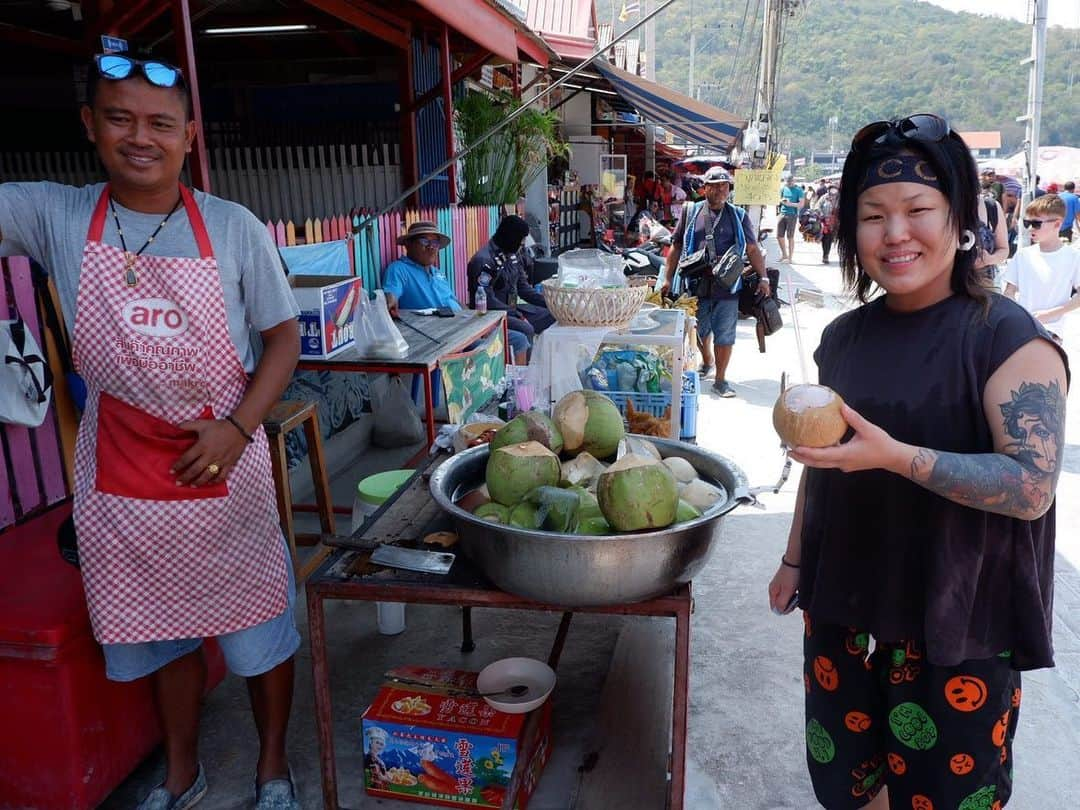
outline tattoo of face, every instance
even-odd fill
[[[1049,385],[1025,382],[1015,391],[1011,391],[1011,401],[1000,404],[1005,430],[1014,441],[1007,446],[1006,453],[1015,457],[1021,464],[1039,471],[1046,476],[1055,476],[1059,469],[1060,452],[1064,439],[1065,398],[1058,382],[1054,380]]]
[[[928,489],[958,503],[984,510],[1026,519],[1043,513],[1049,506],[1053,496],[1053,483],[1060,469],[1060,450],[1064,445],[1065,398],[1058,381],[1052,381],[1049,385],[1025,382],[1012,392],[1010,402],[1000,404],[1005,432],[1012,440],[1001,453],[973,454],[944,453],[920,447],[911,463],[911,479]]]

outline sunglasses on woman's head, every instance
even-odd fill
[[[183,85],[183,75],[180,68],[155,60],[143,61],[119,54],[99,54],[94,57],[99,76],[111,80],[125,80],[139,72],[151,84],[158,87],[169,88]]]
[[[865,150],[876,144],[882,144],[892,137],[899,141],[910,140],[932,143],[943,141],[950,133],[951,129],[947,121],[939,116],[927,113],[914,115],[903,118],[874,122],[863,127],[854,136],[851,143],[852,151]]]

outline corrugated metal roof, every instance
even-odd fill
[[[561,57],[580,59],[591,54],[595,47],[596,34],[594,0],[515,0],[516,4],[525,8],[527,25],[542,36],[545,40]]]

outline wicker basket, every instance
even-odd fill
[[[649,290],[646,286],[618,288],[575,288],[558,286],[555,278],[542,282],[542,289],[548,309],[560,324],[573,326],[623,328],[629,324],[642,307]]]

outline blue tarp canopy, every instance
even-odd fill
[[[597,60],[593,64],[614,87],[621,97],[634,106],[645,119],[699,146],[730,150],[747,124],[746,120],[623,70],[605,61]]]

